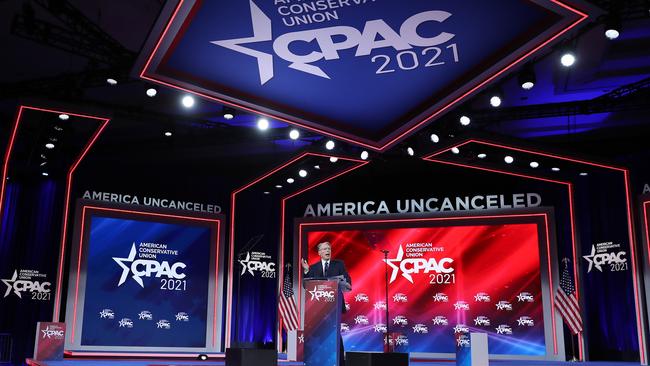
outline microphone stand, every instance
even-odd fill
[[[384,253],[385,271],[385,288],[386,320],[386,345],[384,350],[390,352],[390,339],[389,337],[390,333],[389,312],[388,289],[388,256],[389,250],[381,250],[382,253]]]

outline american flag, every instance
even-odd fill
[[[555,305],[562,317],[565,323],[569,328],[573,334],[577,334],[583,330],[583,328],[580,307],[575,295],[575,287],[568,269],[569,258],[563,260],[564,264],[564,268],[561,275],[559,287],[557,288]]]
[[[298,330],[300,323],[296,303],[294,297],[293,285],[291,269],[290,267],[286,268],[283,283],[282,290],[279,295],[279,300],[278,304],[279,308],[279,313],[283,321],[282,323],[287,331]]]

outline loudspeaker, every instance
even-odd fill
[[[240,348],[227,348],[226,353],[225,366],[277,366],[277,351],[273,349]]]
[[[409,358],[408,353],[382,353],[360,352],[346,352],[346,358],[345,362],[346,366],[408,366],[409,362]]]

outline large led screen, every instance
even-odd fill
[[[220,223],[219,219],[83,206],[80,227],[79,246],[73,261],[69,293],[68,321],[71,326],[70,342],[80,349],[132,350],[181,349],[210,349],[217,337],[217,313],[213,308],[216,304],[216,257]]]
[[[489,354],[506,357],[553,358],[558,351],[554,325],[555,321],[548,297],[552,294],[548,276],[551,269],[548,214],[541,213],[492,217],[469,217],[305,223],[300,224],[301,245],[308,253],[300,253],[310,264],[318,262],[317,244],[326,241],[332,243],[332,257],[343,260],[352,278],[353,290],[345,295],[348,311],[342,315],[341,331],[346,351],[382,351],[384,334],[389,324],[390,332],[400,333],[395,341],[400,348],[409,352],[436,354],[454,354],[456,349],[457,335],[476,331],[488,333]],[[388,280],[389,320],[386,319],[386,276]],[[386,260],[383,251],[388,251]]]

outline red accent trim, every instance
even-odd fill
[[[547,258],[551,314],[554,354],[558,354],[555,320],[555,310],[554,306],[555,300],[555,292],[553,289],[550,239],[548,217],[547,213],[539,213],[537,214],[519,214],[460,216],[448,217],[417,218],[403,219],[388,219],[366,220],[333,221],[319,222],[299,223],[298,242],[298,257],[302,259],[302,236],[303,226],[317,226],[340,225],[386,223],[407,222],[427,222],[432,221],[461,220],[488,219],[526,217],[535,217],[540,216],[544,218],[545,234],[546,238]],[[298,279],[298,283],[301,283],[302,277],[302,271],[299,271]],[[298,304],[301,304],[301,290],[298,293]]]
[[[377,151],[383,151],[392,146],[403,138],[414,132],[432,119],[438,116],[461,101],[515,66],[530,56],[572,29],[589,17],[586,13],[580,11],[563,3],[558,0],[549,0],[557,5],[579,16],[579,18],[567,27],[563,29],[539,45],[535,47],[516,59],[508,65],[469,90],[437,110],[430,115],[395,137],[383,144],[377,142],[376,144],[366,143],[329,131],[264,112],[232,102],[227,101],[201,92],[191,90],[156,78],[152,76],[146,76],[149,67],[154,55],[157,53],[159,48],[171,25],[176,17],[181,6],[184,0],[180,0],[173,14],[168,22],[155,47],[151,53],[145,65],[140,73],[140,78],[156,83],[189,93],[197,95],[203,98],[250,112],[271,118],[312,131],[344,141],[359,145]]]
[[[646,201],[643,205],[644,219],[645,227],[645,231],[646,249],[648,254],[648,260],[650,264],[650,231],[648,219],[648,208],[650,205],[650,201]]]
[[[108,211],[132,214],[146,216],[153,216],[192,221],[201,221],[211,223],[216,223],[217,230],[215,247],[216,251],[215,276],[215,290],[213,296],[214,307],[213,316],[213,346],[215,345],[217,326],[217,315],[216,306],[218,298],[216,289],[218,285],[219,250],[220,240],[220,219],[212,219],[182,215],[167,214],[151,212],[122,209],[93,206],[88,205],[82,207],[82,218],[80,228],[80,237],[78,250],[77,269],[75,288],[75,295],[73,307],[73,316],[71,334],[71,342],[74,343],[77,317],[77,312],[82,251],[84,241],[86,210],[90,209],[97,211]],[[79,355],[111,355],[113,356],[120,355],[120,353],[104,353],[78,352]],[[149,354],[132,352],[126,355],[132,355],[143,356]],[[150,354],[153,355],[165,355],[169,357],[172,354]],[[65,351],[72,355],[75,351]]]
[[[83,159],[109,122],[109,118],[76,113],[23,105],[20,105],[18,110],[13,129],[5,155],[2,177],[2,181],[0,184],[0,218],[2,216],[7,173],[10,158],[20,122],[21,122],[23,111],[28,110],[57,114],[66,114],[70,116],[102,121],[102,124],[94,134],[80,155],[70,168],[67,175],[63,224],[62,240],[59,253],[59,261],[54,300],[53,321],[58,321],[60,309],[61,285],[63,270],[63,265],[67,224],[68,206],[70,195],[73,174],[77,167]]]
[[[191,358],[196,359],[199,355],[203,354],[207,354],[211,358],[221,358],[225,357],[225,353],[216,353],[218,354],[211,353],[137,353],[115,352],[117,353],[109,352],[86,352],[66,351],[63,353],[67,356],[78,357],[86,357],[84,356],[93,357],[135,357],[139,358],[144,357],[153,357],[168,358],[172,357],[183,358]]]
[[[234,246],[235,234],[234,234],[236,206],[236,195],[265,179],[307,156],[313,156],[326,158],[335,157],[341,160],[363,163],[369,162],[361,160],[345,157],[341,157],[312,152],[303,152],[303,153],[289,160],[243,186],[237,189],[231,193],[230,231],[229,252],[229,267],[228,286],[226,304],[226,322],[225,347],[229,347],[231,342],[232,320],[232,297],[234,257]],[[282,265],[280,265],[280,280],[282,273]],[[285,234],[282,231],[282,236]]]

